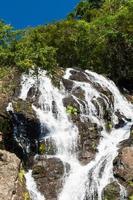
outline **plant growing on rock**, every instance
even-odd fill
[[[133,195],[129,197],[129,200],[133,200]]]
[[[113,127],[113,126],[111,122],[107,122],[106,125],[106,129],[109,133]]]
[[[78,112],[77,108],[74,107],[70,105],[68,105],[66,109],[66,112],[71,115],[77,115],[78,113]]]
[[[21,183],[22,185],[24,181],[24,177],[25,173],[24,169],[20,169],[20,171],[18,175],[19,180]]]
[[[133,181],[129,181],[128,183],[132,188],[133,186]]]
[[[30,200],[30,197],[28,192],[26,192],[22,195],[24,196],[24,200]]]
[[[43,144],[40,144],[39,148],[39,152],[40,154],[44,154],[46,151],[46,149],[45,144],[41,143]]]

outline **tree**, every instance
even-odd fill
[[[77,6],[73,12],[68,15],[68,19],[71,18],[80,19],[84,19],[89,22],[93,20],[97,15],[98,9],[100,9],[104,1],[105,0],[84,0],[80,2]]]
[[[11,49],[11,43],[13,40],[13,32],[12,34],[13,28],[9,25],[5,24],[4,21],[0,20],[0,65],[1,67],[6,65],[10,65],[13,61],[13,52],[12,54],[10,47]]]

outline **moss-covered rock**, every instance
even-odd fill
[[[110,184],[106,186],[106,187],[103,192],[103,198],[101,199],[106,200],[120,200],[120,188],[117,182],[114,182]]]

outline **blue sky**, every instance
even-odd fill
[[[1,0],[0,5],[0,18],[4,20],[5,22],[10,24],[14,26],[16,28],[24,28],[28,26],[34,26],[42,24],[44,24],[62,19],[71,11],[73,10],[73,9],[79,1],[80,0]]]

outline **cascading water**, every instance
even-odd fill
[[[64,87],[60,90],[53,86],[52,82],[47,76],[45,71],[38,71],[38,78],[31,71],[29,75],[23,75],[21,84],[22,86],[20,97],[21,99],[26,100],[28,92],[34,85],[39,92],[38,106],[33,104],[32,107],[40,121],[41,127],[41,132],[40,136],[42,140],[46,138],[52,138],[56,146],[56,157],[60,158],[64,163],[68,163],[70,166],[70,170],[69,175],[65,177],[64,185],[60,194],[58,194],[58,200],[101,200],[104,187],[116,179],[113,176],[113,161],[117,155],[120,142],[128,138],[130,134],[130,130],[133,120],[133,107],[121,94],[113,82],[100,75],[93,72],[87,71],[83,73],[86,79],[87,80],[83,82],[71,79],[72,72],[80,72],[77,70],[71,69],[67,69],[63,79],[72,80],[73,84],[72,91],[80,87],[84,93],[84,100],[81,101],[76,95],[72,94],[73,98],[79,106],[80,110],[80,118],[82,122],[89,120],[94,123],[96,123],[98,127],[102,127],[100,143],[97,148],[98,152],[94,160],[83,166],[78,159],[77,152],[78,132],[78,128],[74,125],[70,119],[63,104],[63,99],[67,96],[67,92]],[[103,109],[98,100],[100,97],[104,102],[107,108],[109,108],[110,99],[96,88],[99,87],[109,91],[113,98],[113,102],[110,106],[112,121],[112,128],[109,133],[106,128],[106,123],[103,116]],[[118,128],[116,126],[119,120],[117,115],[118,111],[121,114],[123,122],[122,126]],[[121,190],[121,200],[124,199],[125,192],[122,186],[120,186]],[[41,200],[40,196],[36,194],[36,200]],[[99,110],[99,114],[96,105],[93,101],[97,103]]]
[[[44,196],[38,191],[36,184],[33,177],[32,176],[32,170],[29,170],[25,175],[26,181],[26,185],[30,195],[30,198],[33,200],[45,200]]]

